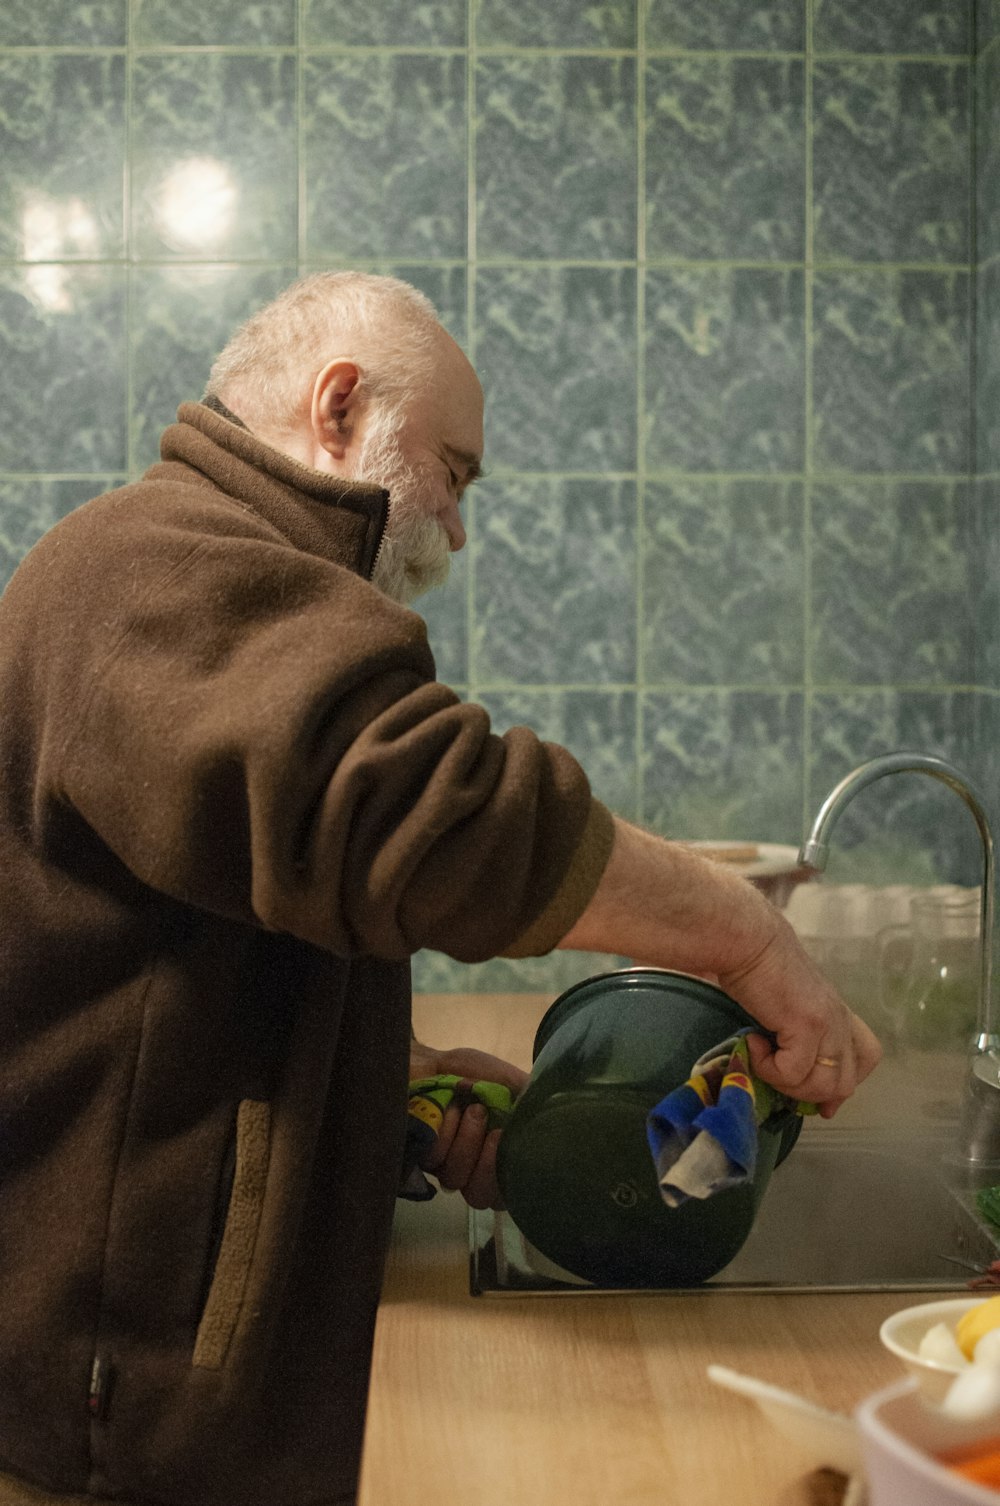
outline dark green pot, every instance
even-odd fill
[[[688,975],[651,968],[633,968],[588,979],[560,995],[544,1016],[535,1035],[533,1070],[501,1137],[497,1165],[499,1185],[514,1223],[542,1254],[572,1274],[602,1286],[665,1287],[701,1284],[728,1264],[746,1241],[773,1168],[792,1150],[802,1119],[790,1109],[774,1114],[760,1127],[758,1161],[752,1182],[672,1209],[663,1202],[646,1136],[646,1115],[668,1092],[685,1082],[697,1057],[736,1031],[756,1023],[722,990]]]

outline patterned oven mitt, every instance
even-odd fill
[[[419,1164],[419,1158],[435,1141],[442,1125],[445,1111],[453,1101],[464,1107],[474,1102],[482,1103],[488,1109],[488,1130],[502,1128],[513,1106],[513,1095],[507,1086],[487,1081],[477,1081],[449,1074],[435,1075],[409,1082],[408,1115],[402,1179],[396,1196],[415,1201],[425,1201],[435,1197],[436,1189],[427,1179]]]
[[[816,1105],[794,1101],[751,1074],[746,1030],[724,1040],[697,1060],[687,1081],[664,1098],[647,1117],[647,1135],[664,1203],[675,1208],[692,1197],[703,1199],[753,1178],[756,1164],[759,1126],[776,1111],[791,1109],[802,1115],[817,1113]]]

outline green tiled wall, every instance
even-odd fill
[[[5,0],[0,12],[0,564],[4,577],[45,528],[68,509],[149,463],[178,401],[199,394],[212,356],[236,323],[300,271],[337,264],[392,271],[423,287],[476,362],[487,393],[488,477],[468,504],[470,545],[425,610],[442,678],[487,705],[499,728],[524,720],[575,749],[613,808],[675,836],[797,841],[828,787],[863,757],[904,745],[942,753],[1000,791],[1000,188],[1000,0],[861,0],[592,0],[420,0],[254,0]],[[926,780],[900,780],[865,794],[841,829],[843,844],[972,882],[977,860],[971,824],[954,797]],[[579,954],[468,968],[426,953],[415,961],[419,988],[558,988],[596,968]]]

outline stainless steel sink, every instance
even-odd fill
[[[974,1189],[962,1183],[968,1174],[950,1160],[955,1142],[954,1126],[903,1127],[898,1134],[809,1123],[790,1157],[775,1171],[749,1239],[731,1264],[697,1290],[734,1291],[769,1289],[786,1291],[963,1290],[974,1273],[1000,1257],[1000,1230],[985,1222],[976,1208]],[[471,1288],[474,1294],[595,1294],[604,1291],[553,1265],[525,1239],[507,1214],[471,1213]]]

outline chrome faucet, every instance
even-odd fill
[[[844,809],[863,788],[893,773],[925,773],[942,781],[962,798],[975,819],[983,848],[983,876],[981,892],[981,984],[976,1028],[961,1118],[959,1159],[971,1165],[1000,1167],[1000,1037],[997,1033],[1000,1003],[994,996],[993,942],[997,921],[993,838],[983,798],[971,780],[955,767],[937,756],[897,751],[870,759],[845,777],[826,798],[799,853],[799,865],[821,873],[827,865],[830,835]]]

